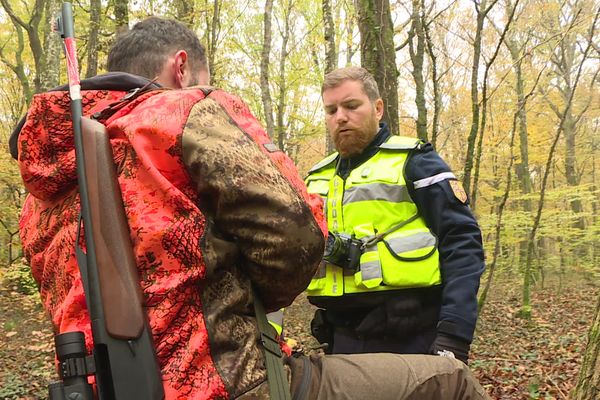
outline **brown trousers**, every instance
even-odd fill
[[[385,400],[398,400],[402,399],[413,400],[459,400],[488,399],[486,393],[473,376],[466,365],[459,361],[446,357],[418,355],[405,355],[385,353],[369,354],[335,355],[291,358],[289,364],[292,370],[292,382],[291,387],[293,400],[333,399],[338,400],[364,399]],[[308,387],[302,387],[302,379],[309,368],[311,377]]]
[[[465,364],[457,360],[445,357],[422,355],[405,355],[386,353],[371,353],[369,354],[335,355],[314,355],[310,357],[303,356],[289,358],[286,362],[291,370],[291,391],[293,400],[448,400],[476,400],[489,398]],[[267,382],[238,398],[245,400],[260,400],[269,399]]]

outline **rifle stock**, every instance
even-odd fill
[[[161,378],[155,354],[151,333],[143,312],[142,296],[125,213],[108,135],[103,125],[87,118],[81,118],[83,151],[88,192],[89,210],[93,221],[92,230],[95,249],[98,282],[89,281],[89,286],[98,285],[99,289],[89,291],[100,295],[87,300],[97,304],[93,309],[101,305],[102,311],[95,316],[91,315],[94,340],[94,352],[100,398],[129,399],[160,399],[164,397]]]
[[[144,317],[142,311],[142,298],[136,266],[131,244],[128,226],[120,190],[118,185],[112,151],[105,127],[99,122],[86,118],[81,118],[84,155],[85,153],[86,175],[91,215],[94,222],[93,231],[98,269],[98,276],[106,323],[106,330],[112,336],[119,339],[134,339],[139,337],[144,327]]]

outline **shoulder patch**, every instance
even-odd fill
[[[468,199],[468,198],[467,194],[459,180],[449,180],[449,183],[455,196],[461,203],[466,204]]]

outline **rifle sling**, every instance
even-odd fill
[[[275,330],[268,322],[263,304],[256,290],[253,289],[254,306],[257,323],[261,336],[261,340],[264,350],[267,373],[267,377],[271,400],[291,400],[290,390],[286,372],[283,366],[281,349],[275,335]]]

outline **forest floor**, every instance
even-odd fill
[[[575,384],[580,362],[586,343],[588,330],[600,288],[584,280],[567,282],[561,287],[554,281],[543,288],[537,287],[532,294],[533,314],[530,322],[517,317],[521,296],[520,282],[501,280],[494,284],[480,318],[475,341],[472,347],[470,367],[493,399],[567,399]],[[0,399],[37,399],[46,398],[48,383],[55,379],[53,364],[54,355],[52,332],[39,303],[39,296],[19,294],[13,288],[0,287]],[[308,329],[313,310],[302,294],[286,312],[286,336],[307,351],[317,346]]]

